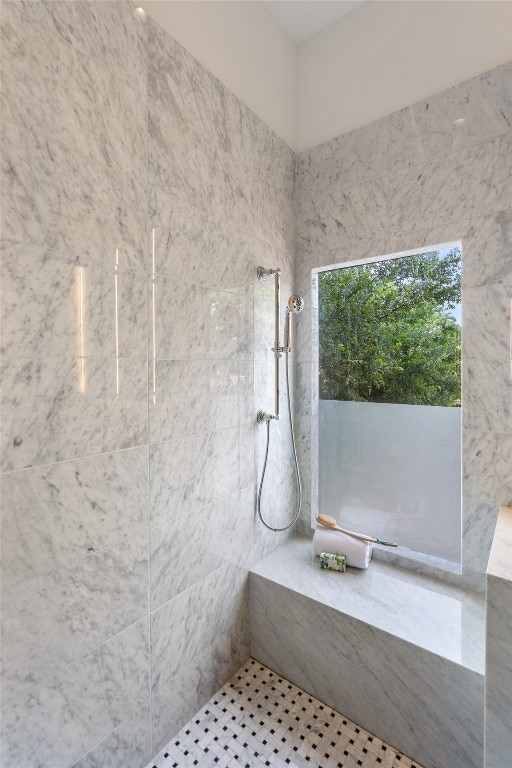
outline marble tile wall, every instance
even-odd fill
[[[501,507],[499,514],[495,534],[493,539],[487,572],[486,656],[485,705],[485,768],[499,768],[509,761],[512,748],[512,664],[510,650],[510,633],[512,625],[512,508]]]
[[[512,387],[510,375],[510,312],[512,286],[512,67],[509,63],[378,121],[300,154],[297,159],[297,218],[296,287],[307,299],[306,309],[299,318],[298,411],[301,463],[304,468],[306,501],[299,531],[310,536],[310,516],[317,492],[314,468],[318,449],[315,405],[316,367],[315,334],[317,339],[318,309],[312,289],[311,269],[408,250],[417,247],[462,240],[463,258],[463,572],[458,581],[476,589],[484,589],[484,576],[499,505],[511,503]]]
[[[247,569],[283,540],[256,523],[254,509],[256,474],[261,467],[265,431],[255,427],[255,411],[269,406],[273,384],[273,285],[256,283],[256,266],[281,266],[283,296],[291,294],[294,263],[294,153],[151,19],[142,20],[130,2],[9,1],[2,3],[2,365],[4,381],[2,409],[2,766],[142,767],[248,656]],[[274,426],[265,509],[277,524],[292,514],[293,492],[288,420]]]

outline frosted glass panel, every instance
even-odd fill
[[[458,563],[461,557],[461,408],[417,405],[319,400],[319,512],[333,516],[346,527],[397,541],[400,545]]]

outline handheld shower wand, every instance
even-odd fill
[[[291,324],[291,318],[292,314],[300,313],[304,307],[304,301],[302,297],[297,295],[292,295],[289,299],[286,309],[285,324],[285,336],[284,345],[290,353],[291,349],[291,341],[292,337]]]
[[[285,531],[294,525],[298,518],[301,510],[301,482],[296,449],[290,390],[289,367],[289,357],[291,350],[292,333],[291,328],[291,316],[301,312],[304,307],[304,301],[301,296],[293,295],[288,300],[285,317],[284,343],[281,347],[279,339],[280,312],[279,307],[280,283],[280,270],[258,267],[257,274],[259,281],[263,282],[273,276],[275,280],[275,344],[273,348],[275,364],[275,414],[270,414],[262,410],[257,412],[257,423],[266,423],[267,435],[265,457],[257,497],[257,508],[258,514],[263,524],[272,531]],[[272,420],[279,419],[279,402],[280,398],[279,383],[279,360],[284,352],[286,363],[286,385],[291,438],[297,483],[297,504],[294,516],[290,523],[282,527],[275,527],[269,524],[264,518],[261,511],[261,496],[265,477],[270,441],[270,424]]]

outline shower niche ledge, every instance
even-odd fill
[[[322,570],[312,552],[310,540],[296,537],[255,566],[250,574],[251,655],[419,762],[427,768],[483,768],[485,600],[481,596],[381,562],[372,561],[368,570],[349,569],[343,574]]]

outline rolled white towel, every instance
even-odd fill
[[[335,554],[342,554],[346,556],[346,561],[347,565],[363,569],[367,569],[372,555],[372,544],[356,539],[336,530],[329,530],[320,526],[316,528],[313,539],[313,550],[315,555],[319,555],[323,552],[329,552]]]

